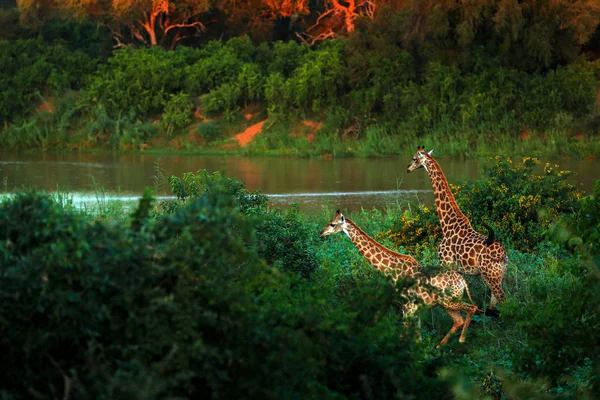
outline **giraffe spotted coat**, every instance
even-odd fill
[[[501,244],[493,238],[493,233],[489,227],[490,236],[486,237],[473,229],[469,220],[460,210],[456,202],[441,168],[430,153],[426,153],[423,148],[418,148],[409,165],[407,171],[409,173],[421,167],[427,171],[431,181],[443,236],[438,252],[441,265],[457,264],[460,272],[469,275],[480,275],[492,293],[490,304],[490,308],[494,308],[498,302],[502,302],[505,297],[502,285],[508,262],[507,253]]]
[[[439,305],[449,314],[453,321],[453,326],[441,343],[446,343],[452,334],[463,326],[459,341],[464,342],[468,327],[474,314],[478,309],[475,305],[460,301],[465,289],[470,300],[471,298],[466,282],[462,276],[454,271],[448,270],[431,277],[426,276],[421,274],[422,266],[412,257],[393,252],[375,241],[350,220],[344,217],[338,210],[335,216],[321,232],[320,237],[342,232],[347,235],[358,250],[374,267],[388,276],[395,282],[401,277],[406,276],[415,279],[416,283],[415,287],[402,295],[409,298],[416,297],[420,299],[426,304],[433,307]],[[412,315],[418,309],[414,301],[409,301],[404,308],[405,315]],[[466,319],[463,319],[461,312],[466,313]]]

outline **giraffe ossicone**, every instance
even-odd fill
[[[358,250],[374,267],[388,276],[395,282],[401,277],[406,276],[416,280],[415,289],[410,289],[402,295],[413,296],[420,299],[426,304],[433,307],[439,305],[449,314],[453,321],[453,326],[440,343],[445,344],[449,339],[459,328],[463,328],[459,339],[460,343],[465,341],[466,333],[473,316],[478,310],[477,306],[459,300],[465,290],[470,300],[470,293],[466,282],[460,274],[450,269],[430,277],[421,274],[422,266],[412,257],[393,252],[377,242],[364,232],[353,222],[337,210],[333,219],[324,227],[319,236],[323,237],[341,232],[347,235]],[[404,307],[405,316],[413,314],[417,309],[415,301],[409,301]],[[466,313],[466,319],[462,316],[461,312]]]
[[[441,168],[430,153],[424,153],[423,147],[418,147],[407,168],[407,174],[422,167],[426,170],[430,178],[434,192],[435,202],[443,235],[443,239],[438,248],[438,254],[441,265],[457,264],[460,272],[469,275],[480,275],[491,291],[490,309],[494,309],[497,304],[505,299],[502,282],[507,269],[508,259],[506,251],[503,247],[495,238],[492,228],[484,222],[484,226],[489,230],[488,237],[474,230],[469,220],[460,210],[449,187],[447,180]]]

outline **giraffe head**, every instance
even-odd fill
[[[326,225],[322,231],[319,236],[320,238],[343,231],[346,224],[346,219],[338,209],[334,218]]]
[[[426,158],[425,155],[431,155],[433,151],[433,149],[427,153],[426,154],[424,146],[419,146],[418,145],[417,150],[413,156],[411,161],[407,169],[407,173],[409,173],[419,168],[424,167],[424,162]]]

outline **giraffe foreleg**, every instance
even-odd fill
[[[489,308],[494,309],[498,303],[502,303],[505,298],[504,292],[502,287],[503,269],[500,265],[500,268],[496,268],[490,271],[482,272],[481,276],[485,283],[490,289],[492,293]]]

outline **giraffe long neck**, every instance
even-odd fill
[[[414,258],[391,251],[375,241],[350,220],[346,217],[346,225],[344,231],[361,254],[376,268],[385,274],[392,275],[395,281],[400,276],[409,276],[413,277],[417,275],[419,265]]]
[[[446,178],[438,163],[430,155],[425,155],[426,159],[424,164],[431,180],[435,198],[436,206],[442,231],[445,237],[451,236],[457,226],[462,226],[466,225],[470,228],[471,226],[469,220],[460,210],[450,189]]]

